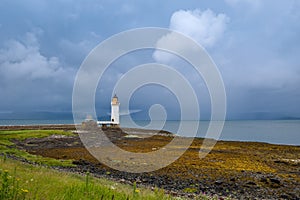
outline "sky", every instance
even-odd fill
[[[177,1],[168,0],[164,1],[153,0],[149,1],[130,0],[126,1],[116,0],[88,0],[84,1],[64,0],[26,0],[22,1],[12,0],[2,0],[0,4],[0,119],[18,117],[31,119],[35,116],[43,117],[35,113],[51,113],[58,116],[69,116],[72,111],[72,94],[74,81],[79,67],[89,52],[101,42],[113,35],[126,30],[135,28],[152,27],[169,28],[189,36],[205,48],[217,66],[222,76],[226,90],[227,98],[227,119],[287,119],[300,118],[300,12],[300,1],[296,0],[275,1],[267,0],[221,0],[201,1],[197,0]],[[189,80],[195,90],[200,101],[201,116],[205,119],[210,117],[210,102],[209,95],[203,83],[198,84],[194,72],[181,61],[173,60],[161,52],[145,50],[127,55],[117,60],[106,73],[104,80],[100,81],[97,92],[96,102],[97,114],[101,116],[108,114],[110,107],[110,100],[114,83],[134,65],[151,62],[156,62],[171,65],[181,72]],[[150,106],[158,103],[165,106],[169,119],[176,119],[180,113],[179,105],[176,97],[165,88],[153,85],[141,88],[131,97],[130,108],[135,116],[142,118],[147,117]]]

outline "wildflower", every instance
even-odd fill
[[[33,178],[29,180],[32,182],[35,180]]]
[[[20,178],[17,178],[16,181],[20,181]]]
[[[30,192],[26,189],[21,189],[22,192],[26,193]]]
[[[111,189],[113,190],[117,189],[113,186],[111,186]]]
[[[135,189],[135,193],[140,193],[140,190],[139,189]]]
[[[5,173],[8,173],[8,170],[4,170]]]

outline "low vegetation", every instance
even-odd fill
[[[0,182],[1,186],[0,195],[0,200],[19,199],[54,199],[58,200],[63,199],[73,199],[129,199],[173,199],[165,194],[162,190],[157,189],[152,192],[151,190],[143,188],[137,188],[135,184],[132,186],[118,183],[104,179],[95,178],[87,174],[83,175],[61,172],[45,167],[26,164],[14,160],[8,159],[2,156],[0,163]]]
[[[53,130],[16,130],[14,131],[0,131],[0,152],[3,154],[7,154],[15,156],[21,158],[23,158],[34,163],[40,164],[44,164],[50,166],[73,166],[72,161],[71,159],[67,160],[62,159],[60,160],[55,159],[51,158],[48,158],[28,153],[25,151],[15,148],[15,144],[11,141],[16,140],[24,140],[27,138],[41,138],[46,137],[52,135],[63,135],[67,136],[74,135],[71,131]]]
[[[99,199],[103,200],[110,199],[114,200],[121,199],[127,200],[142,199],[150,200],[179,199],[185,199],[188,197],[176,197],[167,195],[163,189],[156,188],[152,189],[137,186],[135,182],[131,185],[127,184],[123,184],[102,178],[95,178],[88,173],[82,174],[74,173],[63,171],[54,170],[51,166],[69,167],[73,167],[73,159],[58,159],[40,156],[31,154],[22,149],[16,148],[14,141],[21,141],[30,138],[42,138],[56,135],[75,136],[71,131],[51,130],[21,130],[9,131],[0,131],[0,200],[26,200],[24,199],[66,200],[73,199],[71,200]],[[200,194],[192,197],[195,199],[218,199],[218,196],[208,196],[204,194]],[[21,159],[35,163],[34,165],[22,162]],[[192,193],[194,190],[188,190],[187,193]],[[19,158],[16,160],[10,157]]]
[[[299,199],[300,190],[299,165],[300,147],[251,142],[231,142],[219,141],[208,155],[204,159],[199,159],[199,152],[203,139],[195,139],[189,149],[176,161],[170,165],[159,170],[149,173],[133,174],[116,171],[103,165],[92,156],[82,144],[78,136],[69,131],[49,130],[23,130],[21,131],[0,131],[0,155],[8,155],[11,158],[25,159],[39,165],[26,165],[18,161],[6,160],[4,156],[0,168],[2,169],[0,182],[1,190],[0,199],[110,199],[169,199],[180,198],[176,196],[190,197],[194,199],[216,199],[226,197],[250,199]],[[125,150],[133,152],[149,152],[162,147],[173,138],[160,136],[154,136],[145,139],[120,137],[114,139],[115,144]],[[113,180],[121,180],[131,185],[126,185],[104,179],[94,179],[86,172]],[[47,166],[60,166],[56,168],[74,172],[75,171],[86,176],[70,173],[54,171]],[[145,189],[142,185],[164,188],[165,191],[158,189],[154,191]],[[118,130],[107,130],[107,134],[116,137]],[[164,193],[172,194],[174,196],[168,196]],[[17,181],[24,180],[26,184]],[[42,187],[37,189],[36,184]],[[41,179],[37,182],[30,181]],[[219,196],[210,197],[215,194]]]

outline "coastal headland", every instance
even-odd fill
[[[74,125],[41,125],[39,126],[1,126],[0,130],[36,130],[41,129],[70,130],[74,130],[75,134],[68,136],[50,136],[42,138],[27,138],[23,140],[13,140],[16,148],[24,150],[32,154],[39,155],[52,158],[65,160],[69,159],[73,160],[74,167],[61,167],[61,169],[67,170],[73,172],[90,172],[95,176],[109,178],[117,181],[131,184],[135,182],[140,185],[163,188],[166,192],[175,196],[179,195],[183,196],[192,197],[197,194],[216,194],[222,196],[231,197],[235,199],[300,199],[300,146],[295,146],[279,145],[256,142],[218,141],[214,148],[205,158],[201,159],[198,157],[203,140],[202,138],[195,138],[192,144],[189,148],[180,158],[170,165],[154,172],[142,173],[130,173],[114,170],[102,164],[89,153],[84,146],[75,130]],[[138,129],[127,129],[111,128],[102,129],[114,144],[127,151],[134,152],[150,152],[162,148],[172,140],[174,136],[166,131],[162,131],[149,137],[138,137],[134,136],[130,137],[131,133],[149,134],[149,131]]]

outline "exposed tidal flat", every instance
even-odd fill
[[[284,145],[272,144],[257,142],[218,141],[210,153],[204,158],[200,159],[198,154],[204,139],[198,138],[194,139],[193,143],[189,148],[180,158],[170,165],[153,172],[143,173],[128,173],[114,170],[100,163],[88,152],[81,142],[77,134],[62,136],[59,132],[57,137],[52,135],[46,137],[12,138],[13,146],[18,149],[34,155],[50,158],[57,160],[70,161],[70,165],[59,166],[59,169],[83,173],[88,171],[96,176],[112,179],[119,182],[131,184],[135,183],[149,187],[155,187],[162,188],[166,192],[176,196],[180,195],[186,197],[193,198],[200,194],[224,196],[239,199],[300,199],[300,146]],[[109,128],[104,130],[107,136],[112,140],[114,144],[127,151],[144,153],[153,151],[162,148],[172,140],[173,136],[167,132],[160,132],[163,134],[152,135],[146,138],[140,137],[128,137],[128,133],[145,134],[149,134],[149,131],[138,129],[128,129],[127,133],[117,128],[113,129]],[[63,126],[59,128],[64,130]]]
[[[242,141],[263,142],[275,144],[296,145],[300,146],[300,120],[235,120],[231,121],[225,121],[223,130],[221,134],[219,139],[229,141]],[[74,124],[73,119],[38,120],[18,119],[0,119],[0,126],[8,126],[8,128],[12,126],[18,126],[22,125],[26,126],[31,125],[69,125]],[[176,133],[180,123],[184,123],[187,127],[193,125],[196,121],[169,121],[163,122],[159,121],[153,121],[153,125],[152,129],[160,129],[168,131],[174,133]],[[187,137],[192,137],[196,135],[196,137],[206,138],[206,131],[210,121],[199,121],[199,128],[196,134],[195,134],[188,130],[181,135]],[[130,122],[128,117],[121,118],[121,123],[122,127],[135,128],[141,128],[145,129],[150,122],[145,120],[139,121],[135,121],[135,124]]]

